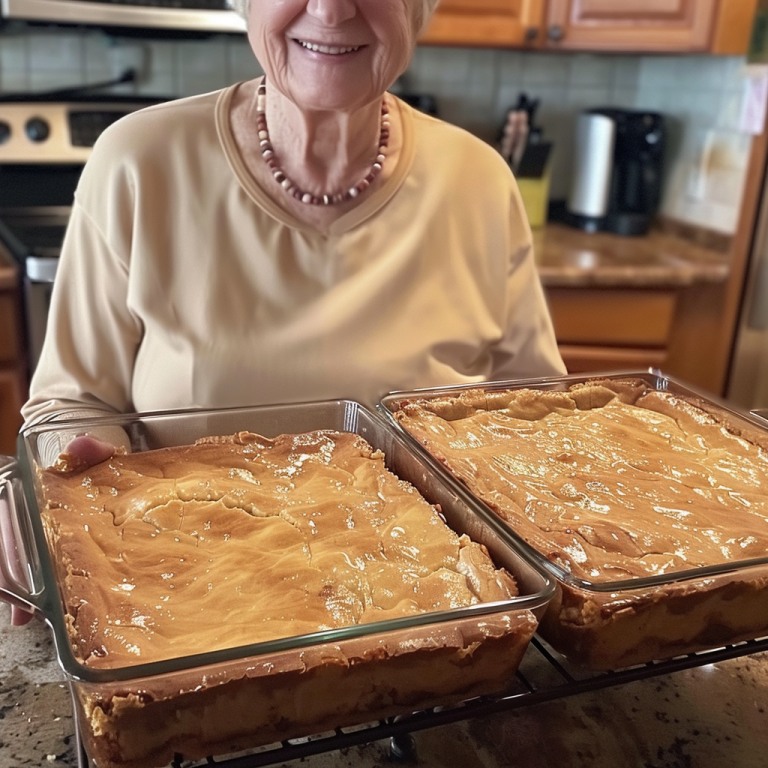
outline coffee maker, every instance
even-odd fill
[[[578,115],[576,128],[573,178],[566,208],[566,221],[571,225],[590,232],[605,231],[623,235],[641,235],[647,232],[660,203],[665,140],[664,118],[659,113],[606,107],[590,109]]]

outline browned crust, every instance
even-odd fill
[[[583,589],[568,580],[561,580],[557,597],[550,603],[539,632],[572,660],[594,668],[619,667],[709,648],[724,642],[734,642],[759,636],[768,631],[768,567],[759,566],[706,578],[675,579],[671,573],[665,583],[650,587],[609,591]],[[556,390],[525,388],[483,392],[482,387],[436,398],[425,397],[404,404],[392,414],[408,432],[413,430],[428,451],[452,473],[451,460],[442,451],[442,440],[454,440],[451,423],[487,411],[505,409],[505,416],[534,421],[553,414],[600,408],[614,399],[663,414],[676,422],[687,435],[696,436],[705,427],[724,431],[761,451],[768,451],[768,436],[763,428],[700,396],[657,391],[640,378],[596,378]],[[546,559],[568,569],[558,545],[554,543],[546,527],[536,527],[505,493],[480,495],[485,503]],[[437,421],[426,420],[424,430],[420,423],[423,414],[435,414]],[[440,418],[447,422],[445,436],[440,431]],[[466,466],[475,466],[480,459],[473,456]],[[464,483],[465,477],[458,471],[455,475]]]
[[[220,667],[207,677],[205,687],[199,688],[199,674],[143,681],[91,695],[85,687],[78,689],[78,705],[89,727],[85,733],[88,752],[103,768],[151,768],[167,764],[177,753],[194,760],[331,729],[384,718],[427,707],[454,703],[476,695],[503,692],[509,685],[536,627],[536,620],[529,611],[459,621],[285,653]],[[164,733],[161,724],[181,724]]]
[[[708,579],[695,579],[633,592],[622,592],[620,598],[614,594],[583,590],[561,583],[542,620],[539,629],[541,635],[576,664],[593,669],[606,670],[620,668],[707,650],[719,646],[753,639],[768,632],[768,568],[758,568],[736,577],[732,574]]]
[[[513,675],[538,622],[528,609],[431,624],[304,649],[297,649],[122,683],[75,685],[89,754],[104,768],[150,768],[167,764],[176,752],[194,759],[396,714],[504,689]],[[104,577],[103,554],[98,544],[121,542],[111,556],[121,561],[133,553],[124,551],[121,523],[160,515],[140,491],[151,487],[161,509],[178,504],[177,492],[219,504],[223,490],[232,504],[221,504],[221,515],[239,505],[262,521],[265,508],[251,509],[245,498],[254,478],[239,486],[236,480],[254,469],[249,457],[265,450],[278,469],[298,445],[305,464],[316,443],[327,452],[330,440],[341,452],[338,465],[361,482],[377,498],[396,505],[403,526],[424,522],[434,539],[422,542],[424,551],[446,536],[449,552],[456,544],[456,572],[472,586],[477,602],[505,601],[518,593],[514,577],[494,567],[484,547],[450,531],[414,488],[383,469],[383,457],[359,436],[323,431],[271,439],[245,432],[201,440],[197,444],[115,457],[86,471],[63,463],[42,475],[48,503],[43,519],[65,593],[68,623],[77,657],[94,667],[109,666],[108,640],[102,626],[109,612],[127,624],[131,612],[121,614],[115,605],[120,583]],[[218,603],[212,616],[202,616],[231,647],[234,629],[220,620]],[[223,460],[227,471],[222,487],[210,479],[210,459]],[[354,556],[332,537],[330,549]],[[83,537],[83,525],[95,528],[99,519],[100,530]],[[438,572],[446,565],[441,550],[436,550]],[[293,525],[298,527],[296,507],[288,510]],[[186,468],[195,469],[195,482],[189,483]],[[152,591],[154,603],[163,597],[162,592]],[[174,478],[171,489],[162,481]]]

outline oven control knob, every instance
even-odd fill
[[[25,125],[25,132],[28,138],[32,141],[38,143],[45,141],[50,136],[50,125],[45,119],[38,117],[33,117],[28,120]]]
[[[3,144],[10,140],[11,134],[11,127],[7,122],[0,120],[0,144]]]

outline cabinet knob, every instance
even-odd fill
[[[555,42],[562,40],[564,36],[564,31],[562,26],[557,24],[553,24],[548,27],[547,34],[549,40]]]
[[[528,43],[532,43],[538,38],[539,34],[539,29],[533,26],[531,27],[527,27],[524,34],[524,41]]]

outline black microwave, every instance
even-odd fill
[[[227,0],[0,0],[0,20],[20,20],[33,23],[153,30],[160,32],[241,33],[246,29],[242,18],[228,7]]]

